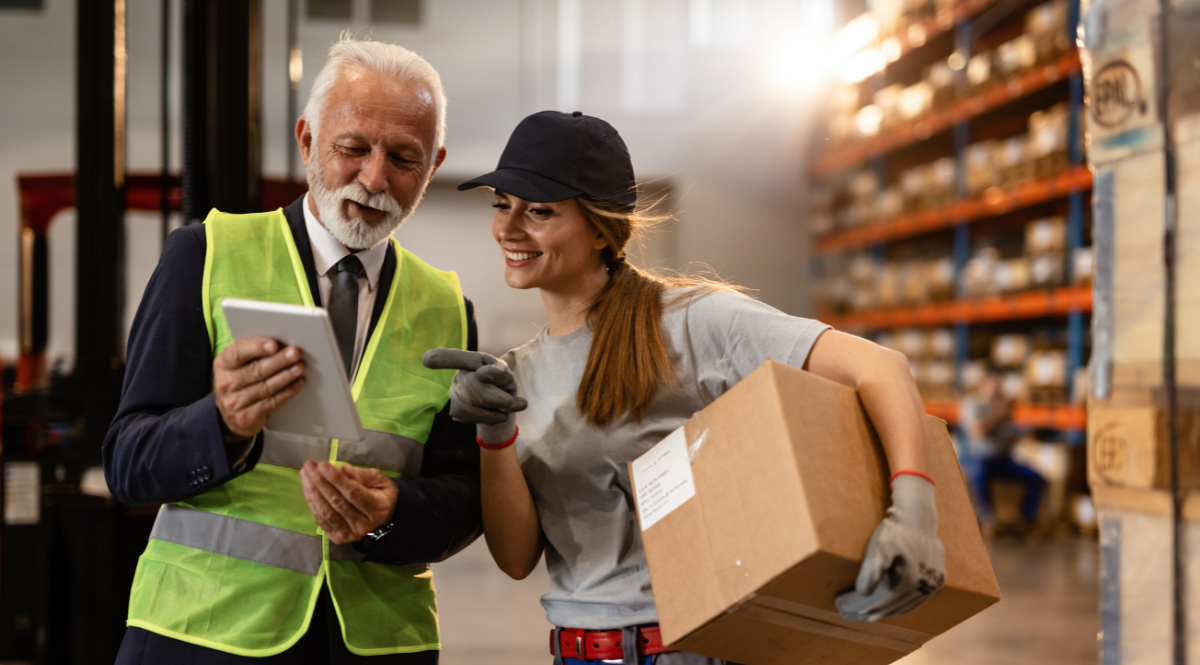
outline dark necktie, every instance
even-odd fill
[[[332,285],[327,308],[343,360],[347,377],[351,377],[358,313],[359,292],[358,275],[362,268],[362,264],[359,258],[353,254],[345,257],[335,265],[332,277]]]

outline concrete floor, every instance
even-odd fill
[[[1016,663],[1094,664],[1097,660],[1096,636],[1098,629],[1098,549],[1093,541],[1071,536],[1021,544],[999,541],[989,547],[1001,589],[1002,601],[897,663],[904,665],[1008,665]],[[522,582],[509,579],[495,567],[482,539],[452,559],[434,567],[440,609],[443,645],[442,665],[548,665],[548,624],[538,600],[549,586],[544,566]]]

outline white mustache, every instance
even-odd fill
[[[385,192],[380,192],[373,194],[369,192],[359,183],[353,183],[342,187],[334,192],[334,196],[340,199],[353,201],[361,205],[375,209],[394,215],[404,214],[403,208],[391,195]]]

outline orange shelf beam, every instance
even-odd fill
[[[959,405],[957,401],[926,401],[925,405],[927,413],[943,420],[951,424],[956,424],[958,420]]]
[[[1022,427],[1052,429],[1063,431],[1086,431],[1086,410],[1080,405],[1050,405],[1026,403],[1017,403],[1013,409],[1013,422]],[[959,414],[958,403],[953,401],[927,401],[925,405],[927,413],[953,424],[957,423]]]
[[[1083,406],[1072,405],[1016,404],[1013,411],[1013,421],[1021,426],[1054,429],[1068,431],[1086,431],[1086,412]]]
[[[835,328],[851,330],[989,322],[1035,318],[1092,311],[1092,292],[1090,287],[1073,286],[1050,290],[1033,291],[1010,295],[929,304],[918,307],[868,311],[841,316],[826,317],[821,319]]]
[[[906,238],[972,221],[996,216],[1015,210],[1054,200],[1076,192],[1088,190],[1092,187],[1092,173],[1088,167],[1078,167],[1052,176],[1004,188],[990,188],[978,197],[957,201],[944,207],[901,216],[869,225],[823,236],[816,241],[815,247],[818,254],[829,254],[875,243]]]
[[[951,127],[956,123],[969,120],[1049,86],[1081,70],[1079,52],[1072,51],[1059,57],[1055,62],[1032,69],[1007,81],[999,82],[973,96],[952,103],[943,109],[933,111],[919,119],[896,126],[879,135],[856,144],[828,152],[815,161],[811,172],[814,177],[821,178],[888,152],[926,139]]]

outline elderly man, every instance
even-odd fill
[[[479,461],[473,428],[451,422],[446,402],[450,376],[423,368],[420,354],[436,345],[475,349],[474,317],[454,274],[433,269],[390,238],[413,210],[446,153],[443,143],[445,99],[438,75],[426,61],[399,46],[345,39],[332,47],[329,61],[317,78],[296,135],[308,173],[310,193],[281,211],[247,215],[210,214],[204,225],[180,229],[170,236],[132,327],[122,402],[104,445],[105,472],[116,499],[128,504],[164,504],[136,572],[119,663],[344,663],[366,658],[379,663],[436,663],[440,646],[432,576],[427,564],[457,552],[479,535]],[[266,339],[233,340],[219,306],[227,296],[327,307],[353,385],[357,408],[368,436],[358,443],[276,433],[263,427],[271,413],[304,387],[304,368],[297,349]]]

